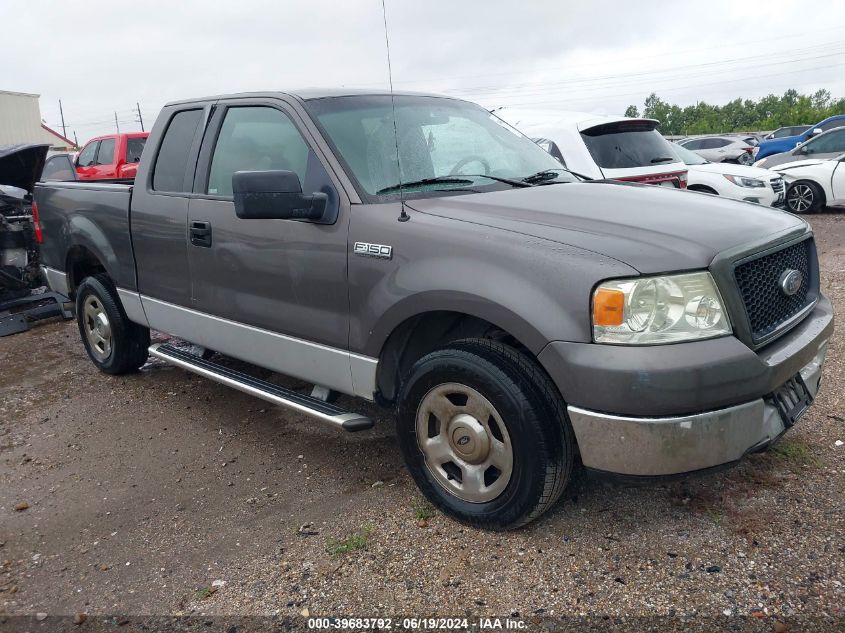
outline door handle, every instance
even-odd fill
[[[204,221],[191,221],[189,229],[190,235],[190,241],[193,245],[207,248],[212,246],[212,234],[210,222]]]

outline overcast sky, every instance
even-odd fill
[[[431,91],[466,97],[488,107],[510,106],[620,113],[630,104],[641,105],[650,91],[682,106],[701,100],[720,104],[736,97],[755,98],[793,88],[809,93],[824,87],[836,96],[845,96],[845,2],[787,2],[782,0],[590,2],[512,0],[456,1],[386,0],[395,89]],[[0,89],[41,94],[41,113],[46,123],[60,130],[58,101],[61,97],[69,136],[76,130],[80,143],[93,135],[113,132],[115,110],[123,132],[141,129],[133,110],[138,101],[148,130],[161,106],[169,100],[229,92],[335,86],[388,88],[382,0],[249,1],[218,3],[207,0],[172,0],[165,2],[2,0],[3,49],[0,55]]]

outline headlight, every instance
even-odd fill
[[[596,343],[607,343],[637,345],[670,343],[711,338],[731,334],[731,326],[721,297],[709,271],[665,276],[612,280],[601,283],[593,294],[593,332]]]
[[[731,182],[741,187],[757,188],[761,188],[766,186],[765,182],[761,180],[726,174],[722,175]]]

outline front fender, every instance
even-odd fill
[[[638,274],[634,269],[622,263],[576,247],[483,225],[465,223],[434,215],[415,213],[407,223],[385,221],[390,214],[385,205],[373,205],[377,209],[357,208],[350,229],[350,244],[360,240],[393,246],[393,257],[389,259],[349,255],[350,301],[350,350],[377,358],[390,334],[409,318],[430,312],[445,311],[460,313],[486,320],[514,337],[536,355],[551,340],[587,342],[591,339],[590,302],[593,286],[602,279]]]

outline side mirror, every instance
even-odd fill
[[[234,203],[237,217],[244,219],[284,219],[317,221],[322,219],[327,207],[328,197],[326,193],[316,192],[309,195],[303,194],[298,176],[294,172],[281,170],[269,171],[239,171],[234,173],[232,179]]]
[[[808,138],[811,138],[819,135],[823,133],[823,130],[820,128],[814,128],[810,134],[809,133]]]

